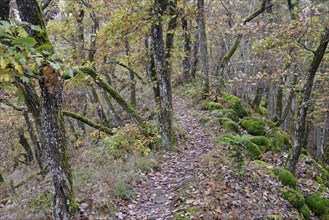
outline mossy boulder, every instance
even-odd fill
[[[247,142],[246,144],[246,148],[251,158],[255,159],[259,159],[260,155],[261,155],[261,151],[258,146],[250,141],[251,142]]]
[[[305,203],[305,200],[301,192],[298,191],[290,188],[281,188],[280,191],[282,195],[282,197],[290,202],[292,206],[296,208],[296,209],[300,209]]]
[[[255,137],[251,139],[251,143],[252,142],[258,145],[261,150],[264,151],[269,150],[271,146],[271,143],[267,137],[263,136],[257,136],[259,137]]]
[[[224,100],[227,104],[229,108],[234,110],[239,117],[242,118],[248,116],[248,112],[247,111],[242,104],[242,100],[237,97],[236,96],[225,93],[223,93],[223,98]]]
[[[284,219],[281,215],[277,214],[269,214],[271,215],[267,215],[266,220],[284,220]]]
[[[311,219],[311,215],[309,207],[305,204],[299,209],[299,211],[303,216],[305,220],[309,220]]]
[[[240,130],[239,125],[232,120],[228,118],[218,118],[218,120],[221,125],[225,130],[225,131],[230,132],[240,133],[239,132]]]
[[[279,173],[278,177],[280,181],[281,181],[283,185],[288,186],[294,189],[296,189],[297,183],[296,177],[289,171],[285,169],[282,169]]]
[[[246,130],[249,134],[254,135],[260,136],[264,135],[266,130],[265,129],[266,124],[265,123],[262,119],[256,118],[246,118],[241,121],[241,127]]]
[[[322,197],[320,194],[316,194],[314,195],[310,195],[305,198],[305,202],[315,215],[319,216],[323,216],[324,215],[329,214],[329,199],[327,198]]]
[[[205,101],[202,101],[201,106],[202,110],[211,110],[218,109],[222,109],[224,108],[220,103],[208,101],[207,100],[203,100]]]
[[[270,164],[260,160],[255,160],[254,162],[253,160],[253,165],[257,168],[264,170],[265,170],[265,173],[271,176],[276,176],[275,171],[274,173],[274,169],[278,169],[274,167],[272,167],[274,166]]]
[[[229,118],[235,122],[239,122],[239,117],[233,109],[218,109],[220,110],[216,110],[212,111],[212,116],[219,118]]]

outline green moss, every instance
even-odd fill
[[[278,177],[280,181],[281,181],[283,185],[288,186],[294,189],[296,189],[297,182],[296,178],[292,173],[285,169],[282,169],[279,173]]]
[[[259,168],[265,170],[265,173],[271,176],[275,176],[276,174],[274,172],[275,167],[274,167],[270,164],[260,160],[256,160],[254,161],[253,162],[254,166],[257,168]]]
[[[218,120],[219,122],[222,126],[227,132],[232,132],[239,133],[240,129],[239,130],[239,125],[232,120],[228,118],[219,118]]]
[[[281,170],[279,168],[275,167],[274,166],[273,171],[276,176],[278,176]]]
[[[229,108],[233,109],[240,118],[242,118],[246,116],[248,116],[248,114],[247,110],[243,107],[241,99],[240,99],[237,97],[236,96],[225,93],[223,93],[223,97],[225,102],[227,103]]]
[[[265,134],[265,125],[266,125],[264,121],[258,118],[245,118],[247,119],[243,119],[241,123],[242,128],[244,128],[249,134],[262,136],[263,135]]]
[[[220,110],[216,110],[212,111],[212,115],[215,117],[222,118],[229,118],[235,122],[238,122],[239,121],[239,117],[234,110],[230,109],[218,109]]]
[[[305,203],[305,200],[301,192],[298,191],[290,188],[281,188],[280,191],[282,195],[282,197],[290,202],[292,206],[296,208],[296,209],[300,209]]]
[[[267,118],[268,114],[268,110],[266,108],[262,107],[260,107],[259,111],[260,109],[260,113],[262,116],[266,116]]]
[[[300,212],[303,216],[305,220],[309,220],[311,219],[311,215],[309,207],[305,204],[299,209]]]
[[[201,122],[205,124],[209,122],[209,120],[210,122],[212,118],[208,116],[202,116],[200,119]]]
[[[251,141],[259,146],[262,151],[264,150],[265,151],[270,149],[271,143],[267,137],[263,136],[258,136],[260,137],[255,137],[251,139]]]
[[[272,149],[275,151],[279,152],[292,146],[291,144],[289,135],[283,132],[281,129],[277,128],[273,128],[268,136],[272,138]]]
[[[304,148],[302,148],[301,154],[303,155],[307,155],[305,156],[309,155],[309,152]]]
[[[316,177],[316,182],[320,184],[324,184],[324,183],[323,179],[319,176]]]
[[[248,142],[246,145],[247,150],[250,156],[254,159],[259,159],[260,155],[261,155],[261,151],[257,145],[251,142]]]
[[[271,214],[267,216],[266,219],[269,220],[283,220],[284,219],[281,215],[277,214]]]
[[[222,105],[218,103],[205,100],[203,102],[202,100],[201,107],[204,110],[210,110],[219,109],[223,109],[223,106]]]
[[[317,216],[321,216],[327,214],[329,214],[329,200],[328,198],[324,198],[322,197],[318,194],[314,195],[310,195],[306,197],[305,201],[307,205]]]
[[[318,166],[318,170],[321,174],[322,178],[324,181],[328,181],[329,179],[329,175],[328,171],[324,168],[320,166]]]

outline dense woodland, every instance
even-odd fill
[[[112,0],[0,0],[0,219],[279,219],[329,219],[329,49],[329,0],[192,0]]]

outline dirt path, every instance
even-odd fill
[[[183,149],[178,154],[172,155],[165,155],[168,159],[164,162],[160,164],[158,169],[152,173],[147,174],[140,184],[133,187],[135,198],[127,204],[122,203],[116,214],[117,218],[122,219],[154,219],[158,220],[173,219],[174,210],[173,201],[177,198],[177,194],[185,184],[195,178],[197,168],[200,167],[200,157],[213,148],[214,144],[209,134],[205,133],[197,119],[193,115],[193,109],[186,108],[184,101],[180,98],[174,96],[174,113],[182,127],[185,127],[188,138]]]

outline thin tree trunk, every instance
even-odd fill
[[[199,0],[197,1],[198,15],[198,25],[200,37],[200,61],[202,72],[202,95],[204,98],[208,96],[209,96],[210,91],[209,72],[208,56],[207,47],[206,25],[205,21],[204,0]]]
[[[196,77],[197,67],[198,67],[198,63],[199,57],[198,59],[199,47],[199,32],[197,29],[195,35],[195,40],[193,48],[193,56],[191,68],[191,73],[190,73],[192,81],[195,81]]]
[[[287,162],[286,167],[290,172],[294,174],[296,170],[296,166],[300,155],[301,150],[303,146],[303,140],[305,133],[305,127],[306,123],[305,123],[307,115],[309,101],[312,90],[314,78],[317,70],[320,65],[328,45],[329,39],[329,22],[326,27],[323,35],[320,41],[320,44],[317,49],[314,53],[314,56],[307,75],[306,82],[304,86],[304,90],[303,90],[301,103],[298,111],[296,127],[294,143],[292,150]]]
[[[182,17],[181,21],[182,25],[184,40],[184,52],[185,54],[183,60],[183,78],[185,83],[189,83],[192,81],[191,78],[190,72],[191,68],[191,36],[190,31],[188,26],[188,22],[186,17]]]
[[[135,75],[132,70],[131,68],[130,57],[130,49],[128,37],[128,34],[126,34],[125,39],[126,55],[128,58],[128,63],[130,78],[130,101],[131,105],[135,108],[137,103],[136,98],[136,86]]]
[[[19,142],[23,147],[25,151],[26,155],[26,162],[29,166],[32,163],[33,159],[33,154],[29,143],[28,142],[28,141],[25,135],[23,130],[21,130],[19,136]]]
[[[253,107],[259,109],[261,105],[262,98],[264,93],[264,86],[260,84],[260,86],[259,84],[256,90],[256,94],[254,98],[253,103],[252,102]]]

